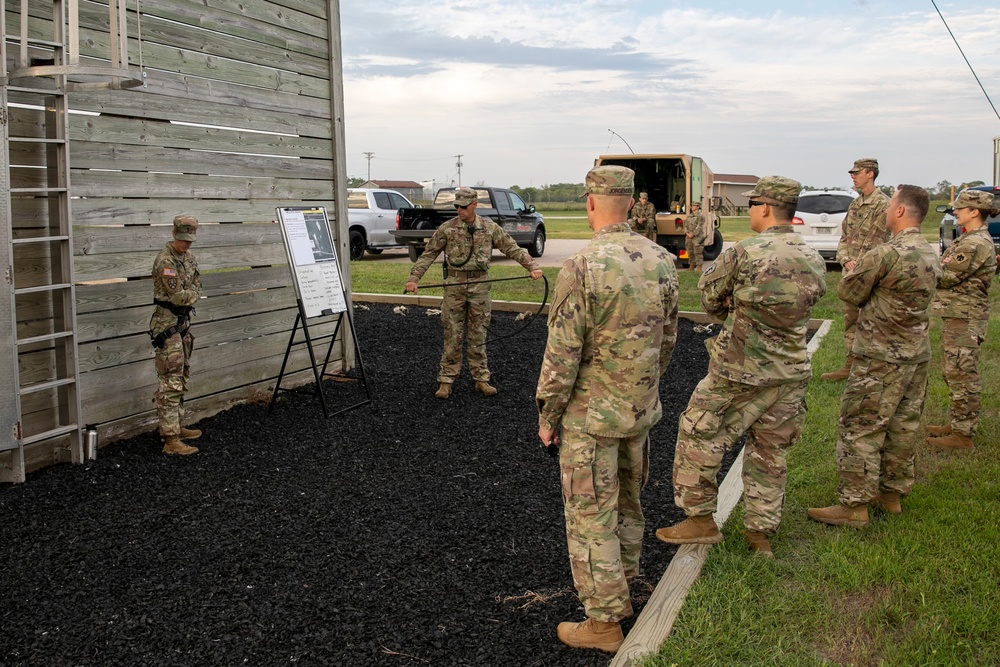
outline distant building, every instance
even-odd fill
[[[425,198],[423,196],[424,189],[421,184],[413,181],[387,180],[371,180],[364,183],[358,187],[365,188],[376,188],[393,190],[403,195],[412,201]]]
[[[726,174],[715,173],[714,177],[713,196],[721,199],[720,215],[735,215],[746,214],[748,198],[742,195],[743,192],[753,189],[759,179],[756,175]]]

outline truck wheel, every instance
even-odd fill
[[[362,259],[364,255],[366,243],[364,235],[359,231],[355,230],[351,230],[349,236],[349,256],[351,261],[358,261]]]
[[[724,242],[721,232],[715,229],[712,244],[704,246],[703,255],[703,259],[708,261],[716,259],[722,251]]]
[[[536,229],[532,243],[527,249],[530,256],[536,258],[542,256],[544,252],[546,237],[544,230],[540,229]]]
[[[420,256],[423,252],[423,248],[421,248],[415,245],[408,245],[408,253],[410,261],[416,262]]]

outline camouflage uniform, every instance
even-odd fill
[[[987,227],[983,226],[960,236],[945,252],[942,258],[942,275],[938,283],[938,290],[933,306],[935,314],[942,317],[943,325],[941,335],[943,374],[951,396],[950,423],[954,432],[971,437],[975,436],[980,410],[982,388],[978,368],[981,343],[985,338],[990,312],[988,290],[996,273],[997,263],[993,239]]]
[[[667,366],[676,341],[678,285],[672,254],[634,232],[625,221],[601,228],[588,245],[565,262],[559,274],[549,314],[549,335],[536,393],[540,428],[561,428],[560,464],[568,546],[574,582],[588,617],[603,622],[618,621],[631,613],[627,579],[638,575],[644,522],[639,492],[648,476],[648,431],[661,417],[658,383]],[[621,167],[604,167],[600,170],[625,170]]]
[[[749,432],[744,452],[745,526],[748,530],[773,536],[780,522],[786,479],[787,452],[799,436],[806,415],[805,394],[811,371],[806,346],[807,327],[812,306],[826,291],[825,264],[819,253],[805,244],[789,223],[774,226],[725,250],[699,280],[705,312],[726,320],[718,336],[706,342],[710,356],[708,374],[695,389],[679,424],[673,473],[675,503],[690,517],[709,515],[717,510],[717,476],[724,455],[744,433]],[[795,180],[764,176],[752,193],[790,203],[796,202],[801,188]]]
[[[684,235],[691,234],[691,238],[685,237],[685,244],[688,256],[689,268],[696,269],[700,269],[703,262],[703,256],[705,236],[705,217],[700,210],[696,213],[689,213],[683,224]]]
[[[154,398],[157,409],[160,434],[166,437],[179,435],[184,417],[183,397],[187,389],[194,338],[185,322],[182,328],[168,337],[155,351],[155,363],[158,381],[158,389]],[[202,290],[197,260],[193,252],[178,253],[171,241],[155,258],[152,271],[154,296],[154,301],[167,302],[176,307],[193,307],[201,296]],[[149,326],[150,334],[155,340],[169,329],[178,325],[178,316],[162,305],[157,304]],[[178,226],[175,221],[175,238],[188,239],[177,233]],[[180,215],[178,219],[190,217]],[[190,240],[195,239],[192,232]]]
[[[639,201],[633,207],[629,221],[631,228],[638,233],[645,236],[655,243],[657,240],[656,211],[655,207],[649,200],[645,204]],[[645,220],[642,222],[638,221],[641,219]]]
[[[886,225],[885,212],[890,199],[877,187],[873,192],[867,195],[862,195],[852,201],[842,225],[842,231],[836,258],[842,266],[852,260],[856,261],[867,252],[885,242],[889,235]],[[844,325],[845,347],[849,357],[852,349],[859,312],[859,308],[844,302]]]
[[[838,495],[842,506],[853,507],[866,504],[882,491],[909,494],[914,482],[914,457],[925,394],[930,350],[928,334],[929,309],[941,271],[936,252],[923,237],[919,228],[907,228],[892,236],[890,240],[863,255],[853,270],[843,276],[838,288],[839,298],[861,309],[851,355],[855,359],[843,395],[837,447],[838,475]]]
[[[448,274],[441,309],[444,339],[438,383],[453,383],[460,374],[462,362],[462,339],[467,338],[467,354],[471,376],[477,381],[489,382],[490,376],[487,361],[485,342],[491,314],[490,283],[486,282],[493,248],[498,249],[530,271],[538,270],[537,264],[497,223],[476,215],[474,235],[470,235],[467,224],[457,217],[445,222],[435,231],[422,254],[412,268],[407,282],[418,282],[440,253],[444,251]]]

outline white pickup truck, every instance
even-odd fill
[[[354,188],[347,191],[349,234],[349,250],[350,260],[355,261],[362,259],[366,250],[373,254],[380,254],[384,248],[403,248],[389,232],[396,229],[396,214],[398,209],[414,206],[406,197],[396,191],[379,189]]]

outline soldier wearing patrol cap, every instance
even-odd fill
[[[993,193],[976,190],[963,190],[953,204],[956,223],[965,230],[942,255],[942,272],[933,306],[934,313],[942,318],[941,336],[943,375],[950,392],[950,421],[942,426],[928,425],[927,430],[933,436],[927,441],[933,446],[955,449],[972,449],[980,412],[982,388],[978,368],[980,348],[986,334],[990,311],[989,292],[997,267],[994,243],[986,223],[996,205]]]
[[[705,217],[701,212],[701,202],[691,202],[691,211],[684,220],[683,227],[685,234],[685,243],[688,256],[688,266],[690,270],[700,271],[702,267],[705,237]]]
[[[630,225],[634,231],[645,236],[655,243],[657,234],[656,219],[656,210],[654,205],[648,201],[648,194],[642,191],[639,195],[639,202],[634,205],[631,212],[629,221]]]
[[[718,486],[716,480],[724,454],[747,432],[743,471],[745,514],[745,536],[753,553],[773,558],[770,542],[780,523],[786,480],[786,455],[800,434],[805,417],[805,394],[812,371],[806,349],[807,327],[812,307],[826,293],[826,265],[818,252],[807,245],[791,225],[801,186],[796,180],[779,176],[765,176],[747,193],[751,227],[758,235],[742,241],[725,250],[700,278],[699,285],[704,311],[724,322],[722,331],[708,343],[710,358],[708,373],[697,386],[679,423],[673,469],[674,501],[689,517],[675,526],[656,530],[656,538],[671,544],[713,544],[724,539],[712,515],[717,509]]]
[[[202,431],[183,427],[184,414],[183,397],[186,392],[194,337],[190,331],[190,317],[202,292],[197,260],[190,248],[195,240],[199,221],[191,215],[179,215],[173,219],[173,238],[157,256],[152,269],[155,310],[150,322],[149,331],[154,348],[158,387],[155,397],[160,433],[164,440],[163,453],[185,455],[196,453],[198,449],[182,442],[200,437]]]
[[[842,225],[842,233],[838,245],[837,260],[847,272],[852,270],[860,257],[866,252],[884,242],[888,237],[885,218],[885,211],[890,199],[874,184],[879,172],[878,160],[872,158],[863,158],[855,161],[849,172],[855,188],[860,196],[852,201]],[[837,370],[822,374],[821,379],[831,381],[847,379],[852,361],[851,352],[859,310],[848,303],[844,303],[844,329],[846,356],[844,366]]]
[[[478,193],[473,189],[463,187],[455,190],[454,204],[458,216],[444,223],[434,232],[423,253],[413,266],[405,287],[406,291],[416,293],[420,279],[441,252],[445,253],[445,285],[441,311],[444,339],[435,398],[447,399],[460,372],[462,364],[462,340],[466,338],[469,369],[475,383],[475,390],[487,397],[497,395],[497,389],[491,385],[485,345],[491,312],[490,286],[488,272],[493,248],[498,249],[528,270],[533,281],[542,278],[542,272],[535,261],[495,222],[477,215]]]
[[[869,505],[889,514],[901,514],[901,498],[910,492],[914,484],[914,460],[926,390],[928,365],[931,356],[929,341],[929,310],[941,272],[939,257],[921,233],[920,226],[929,208],[928,192],[916,185],[899,185],[889,203],[885,217],[892,238],[862,255],[853,269],[844,274],[837,288],[840,299],[861,309],[852,350],[853,364],[843,393],[836,450],[838,477],[838,504],[829,507],[808,509],[809,518],[829,525],[863,527],[869,523]]]
[[[570,647],[616,652],[624,639],[619,621],[632,615],[628,581],[638,576],[644,522],[639,493],[648,476],[648,431],[660,420],[659,379],[666,369],[676,341],[678,285],[673,255],[631,229],[626,218],[632,199],[634,172],[623,166],[599,166],[586,175],[586,210],[593,237],[589,244],[568,259],[560,270],[549,313],[549,334],[536,391],[541,445],[558,442],[568,549],[574,583],[588,619],[558,624],[558,639]]]

